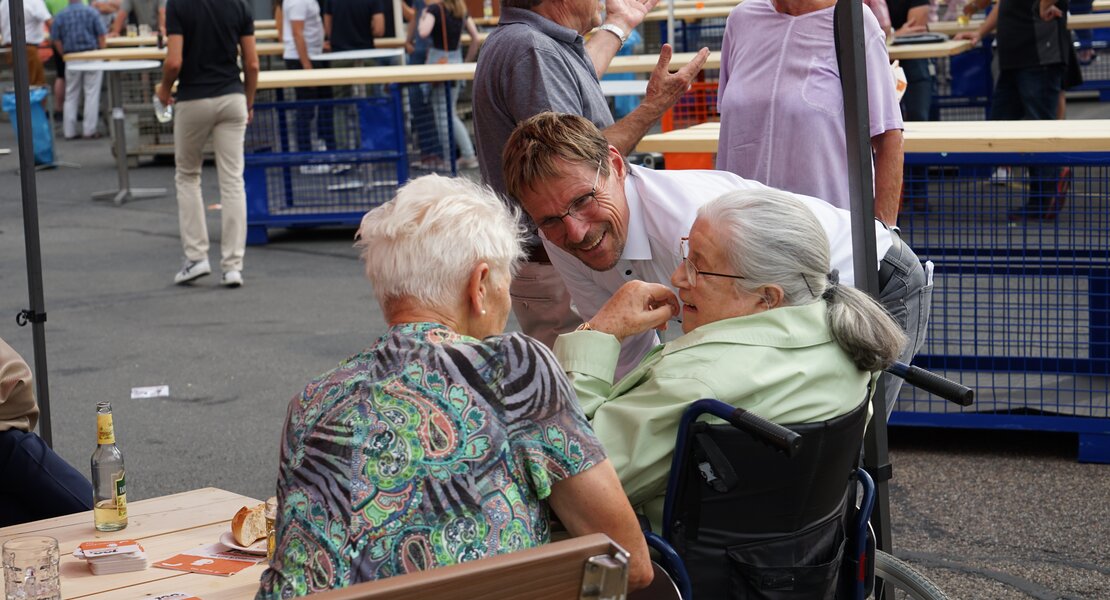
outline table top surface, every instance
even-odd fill
[[[108,533],[95,531],[91,511],[13,526],[0,529],[0,542],[21,535],[48,535],[58,540],[61,557],[60,565],[62,598],[107,600],[111,598],[135,598],[177,591],[188,592],[208,600],[253,599],[262,572],[265,568],[265,561],[229,577],[198,574],[152,567],[139,571],[109,575],[93,576],[83,559],[74,558],[71,553],[83,541],[135,539],[143,545],[151,563],[168,558],[177,553],[219,541],[220,535],[229,529],[232,516],[242,507],[258,504],[262,501],[215,488],[206,488],[177,494],[133,502],[128,505],[129,525],[121,531]]]
[[[958,152],[962,153],[1047,152],[1110,152],[1110,120],[975,121],[905,122],[904,150],[908,153]],[[645,136],[636,148],[639,152],[679,152],[716,153],[719,134],[719,123],[705,123],[685,129]]]
[[[1110,27],[1110,12],[1096,12],[1088,14],[1072,14],[1068,16],[1067,28],[1071,30]],[[981,19],[973,19],[966,25],[961,25],[955,21],[943,21],[929,23],[929,31],[951,35],[965,31],[976,31],[984,21]],[[1110,8],[1109,4],[1101,10]]]
[[[66,66],[77,71],[127,71],[148,70],[161,68],[162,64],[159,60],[117,60],[113,61],[99,60],[76,60]]]
[[[259,77],[259,89],[342,85],[427,82],[455,80],[470,80],[474,78],[475,63],[456,63],[445,65],[415,65],[321,69],[306,71],[263,71]],[[970,42],[949,40],[945,42],[888,47],[891,58],[916,58],[948,56],[965,51],[971,47]],[[658,61],[658,55],[615,56],[606,73],[651,73]],[[676,71],[694,58],[695,52],[673,54],[669,69]],[[717,69],[720,65],[720,52],[711,52],[704,69]]]
[[[311,55],[310,59],[314,61],[329,61],[352,60],[394,57],[405,55],[404,48],[375,48],[373,49],[363,49],[334,52],[330,52],[317,55]]]
[[[612,80],[604,79],[599,82],[604,96],[623,96],[627,95],[642,96],[646,93],[646,89],[648,81],[644,79],[634,80]]]

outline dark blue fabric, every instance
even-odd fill
[[[1046,66],[1015,69],[1002,69],[996,84],[990,112],[990,120],[1052,120],[1056,118],[1059,97],[1066,65],[1059,64]],[[1046,211],[1051,210],[1057,191],[1057,167],[1029,166],[1028,171],[1029,178],[1028,199],[1025,209],[1029,216],[1037,217],[1046,216]]]
[[[0,527],[7,526],[84,511],[92,510],[92,487],[88,480],[59,456],[36,434],[14,429],[0,432],[0,477],[7,483],[0,487]]]
[[[61,42],[64,52],[68,53],[94,50],[99,47],[98,37],[107,33],[103,22],[98,11],[91,7],[81,4],[70,4],[55,16],[51,33],[52,38]]]
[[[295,125],[295,132],[298,152],[308,152],[313,151],[311,144],[311,126],[314,115],[316,119],[316,127],[318,138],[324,141],[329,151],[333,151],[337,149],[334,127],[333,106],[325,104],[316,107],[308,106],[297,109],[297,121]],[[298,87],[296,93],[297,100],[331,100],[334,96],[331,86],[320,86],[318,87]],[[286,70],[301,70],[302,66],[299,60],[285,59]],[[327,68],[322,62],[312,62],[314,69]]]

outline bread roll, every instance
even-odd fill
[[[232,534],[237,543],[242,546],[249,546],[258,540],[267,537],[267,532],[265,514],[265,503],[252,507],[242,507],[234,516],[231,523]]]

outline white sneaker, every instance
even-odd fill
[[[331,166],[326,164],[313,164],[311,165],[302,165],[299,169],[300,173],[305,175],[328,174],[331,170]]]
[[[991,174],[990,183],[994,185],[1005,185],[1009,183],[1011,176],[1010,167],[1000,166]]]
[[[200,261],[190,261],[186,259],[181,270],[175,275],[174,284],[184,284],[212,273],[208,259],[204,259]]]
[[[457,164],[458,168],[465,169],[477,169],[479,166],[479,160],[475,157],[462,157],[457,160]]]
[[[334,164],[330,166],[329,172],[332,174],[339,174],[348,171],[352,169],[352,165],[348,164]]]
[[[221,285],[230,288],[236,288],[243,285],[243,280],[241,272],[242,271],[234,270],[223,272],[221,281]]]

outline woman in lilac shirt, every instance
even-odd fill
[[[843,96],[834,46],[833,27],[834,0],[747,0],[731,11],[723,38],[718,103],[722,121],[716,167],[791,192],[814,196],[842,208],[849,208]],[[864,9],[864,30],[877,217],[889,225],[896,225],[902,176],[902,122],[882,30],[870,9]]]

